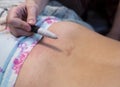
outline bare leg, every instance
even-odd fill
[[[59,39],[55,40],[50,39],[48,38],[44,38],[32,51],[25,62],[22,68],[20,73],[15,87],[120,87],[120,43],[114,40],[110,39],[107,38],[97,34],[94,32],[89,30],[84,27],[74,23],[68,22],[60,22],[52,25],[49,29],[54,32],[58,35]]]

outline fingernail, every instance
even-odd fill
[[[29,24],[34,24],[34,20],[31,19],[29,20],[28,21]]]

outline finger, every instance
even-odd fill
[[[34,25],[36,22],[37,13],[37,9],[35,5],[28,4],[27,6],[27,10],[28,14],[27,21],[30,25]]]
[[[7,18],[7,24],[11,26],[17,27],[18,28],[23,29],[27,31],[30,31],[31,29],[30,25],[26,22],[22,20],[22,17],[28,13],[24,13],[25,11],[25,5],[22,4],[16,7],[13,7],[13,8],[9,10]]]
[[[9,24],[8,22],[9,26],[13,26],[13,27],[22,29],[26,31],[30,31],[31,29],[30,25],[24,21],[18,18],[14,18],[10,20],[9,19]]]
[[[23,36],[30,36],[34,34],[31,32],[24,31],[23,29],[17,29],[19,28],[15,29],[17,28],[12,28],[11,32],[14,36],[18,37]]]
[[[16,12],[17,8],[15,7],[14,7],[8,11],[7,20],[8,21],[13,18],[16,18],[17,16]]]
[[[24,4],[21,4],[15,7],[12,7],[11,9],[10,8],[8,12],[7,20],[12,19],[12,18],[20,18],[23,19],[21,18],[23,16],[23,14],[25,15],[25,14],[27,14],[26,12],[28,11],[25,11],[26,9],[25,9],[25,5]],[[25,13],[25,14],[24,14]]]

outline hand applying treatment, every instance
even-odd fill
[[[14,7],[9,10],[7,17],[7,27],[11,28],[10,29],[10,31],[14,36],[18,37],[23,36],[30,36],[34,33],[30,32],[31,30],[30,24],[31,25],[35,25],[36,23],[36,19],[38,15],[44,8],[48,2],[50,0],[25,0],[25,2],[20,4],[20,5]]]

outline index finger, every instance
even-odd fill
[[[7,23],[9,26],[13,26],[17,28],[21,28],[27,31],[30,31],[31,29],[31,28],[27,22],[23,21],[21,16],[23,16],[21,12],[22,11],[19,11],[19,9],[23,9],[25,8],[14,7],[13,8],[9,10],[7,18]],[[17,13],[19,12],[19,14]]]

